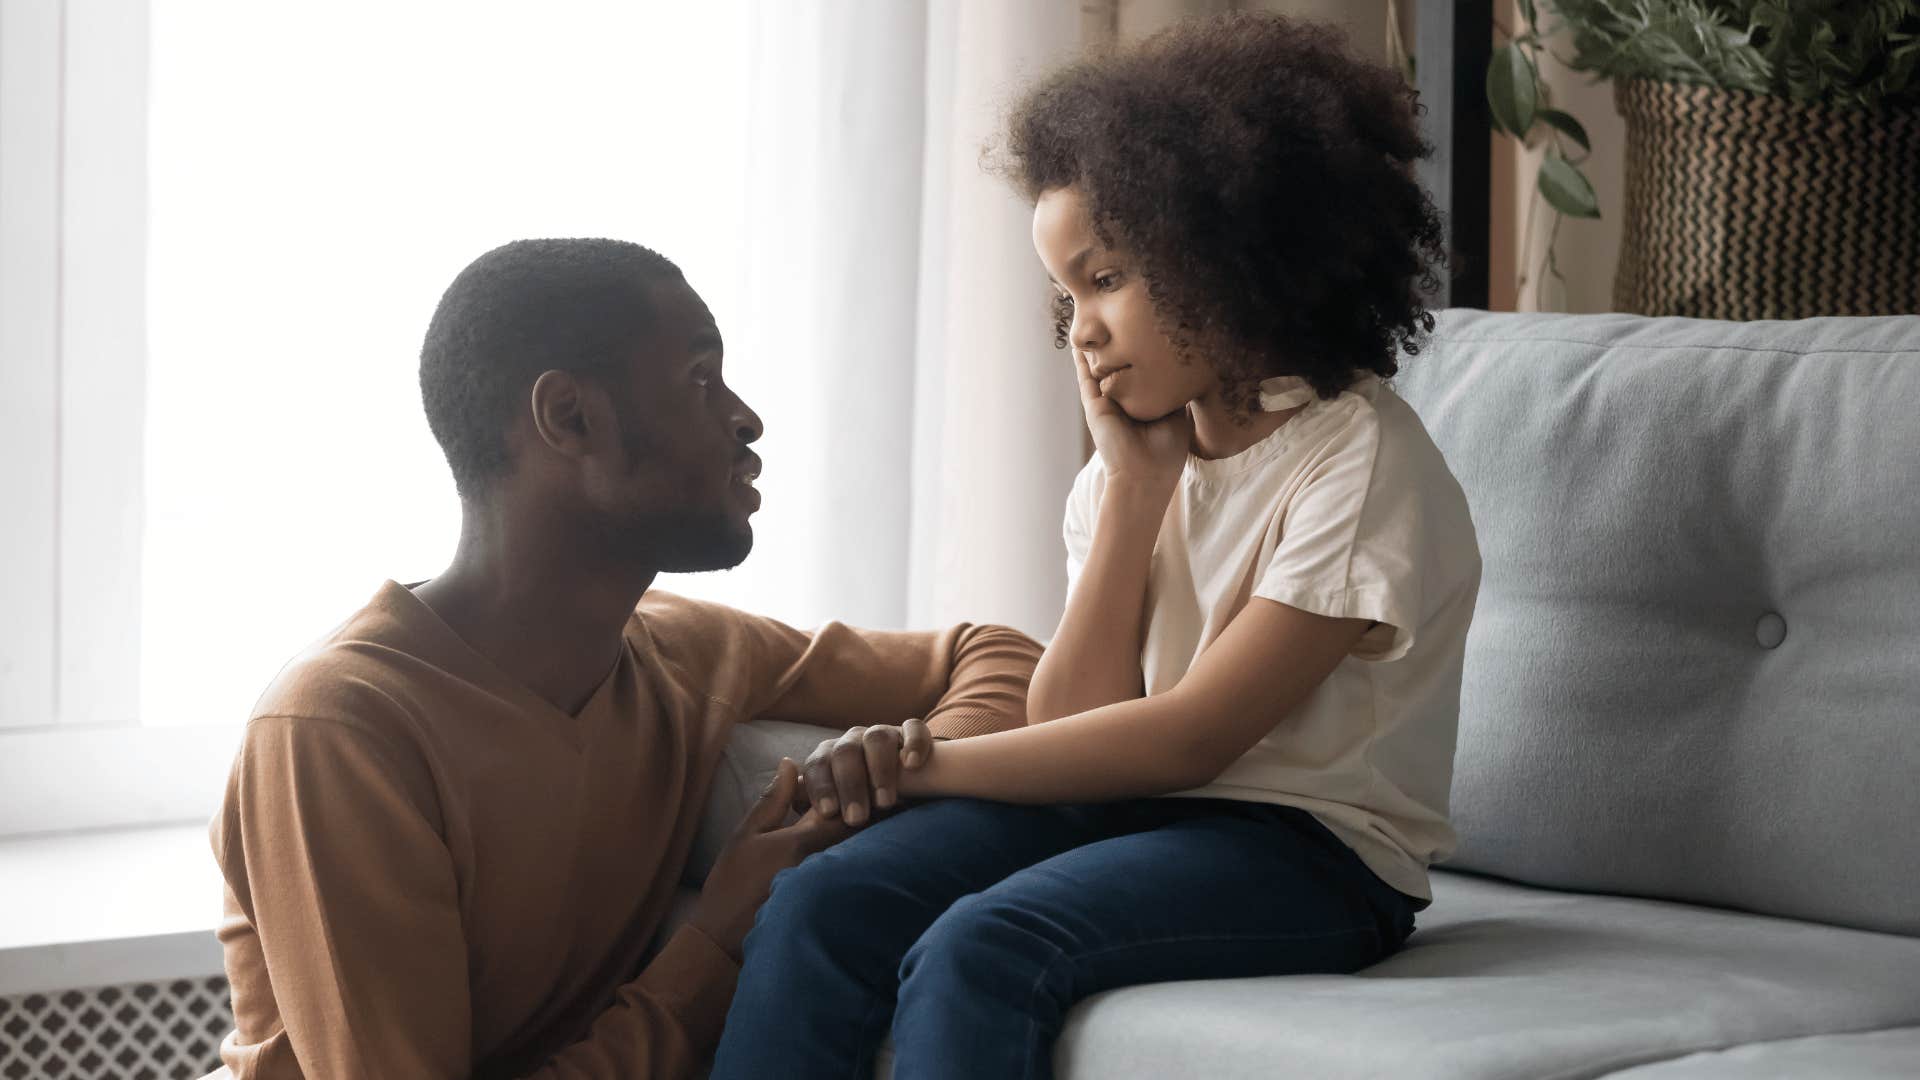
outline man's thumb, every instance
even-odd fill
[[[798,784],[798,767],[792,760],[784,757],[779,762],[772,780],[746,818],[746,826],[752,832],[765,832],[779,827],[787,815]]]

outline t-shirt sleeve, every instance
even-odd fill
[[[1281,535],[1277,548],[1261,574],[1252,594],[1307,611],[1337,618],[1361,618],[1380,623],[1364,635],[1352,653],[1359,659],[1384,662],[1403,658],[1413,645],[1422,606],[1419,495],[1406,471],[1392,468],[1389,455],[1383,457],[1378,416],[1364,408],[1313,464],[1282,511]]]
[[[1104,474],[1104,466],[1096,452],[1077,476],[1067,501],[1063,525],[1063,535],[1066,551],[1067,590],[1070,595],[1082,572],[1090,552]]]

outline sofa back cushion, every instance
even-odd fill
[[[1548,887],[1690,901],[1920,936],[1920,345],[1920,316],[1741,323],[1621,316],[1504,315],[1450,310],[1421,354],[1406,358],[1395,388],[1418,410],[1467,492],[1480,541],[1485,573],[1466,659],[1452,809],[1463,842],[1452,866]]]

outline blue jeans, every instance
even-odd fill
[[[905,810],[780,874],[745,943],[742,974],[711,1075],[715,1078],[864,1078],[889,1029],[894,1038],[895,1078],[1050,1078],[1053,1043],[1072,1004],[1102,990],[1157,981],[1355,971],[1382,960],[1403,945],[1424,903],[1382,883],[1349,848],[1303,810],[1226,800],[1169,798],[1043,808],[952,798]]]

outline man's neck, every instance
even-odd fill
[[[413,590],[467,645],[562,712],[576,714],[612,670],[620,657],[627,620],[655,576],[653,572],[606,566],[576,550],[565,550],[540,530],[514,531],[471,511],[465,517],[460,544],[447,570]]]

